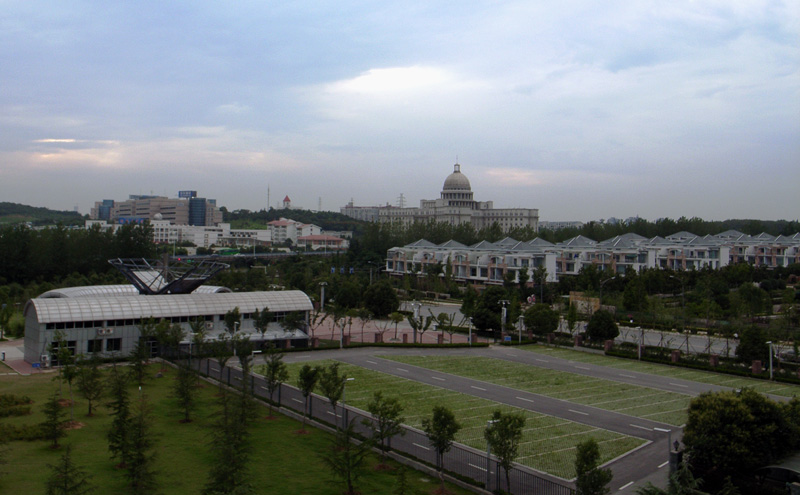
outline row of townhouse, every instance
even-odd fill
[[[325,234],[319,226],[299,222],[289,219],[282,218],[278,220],[269,222],[266,229],[232,229],[229,223],[220,223],[214,226],[176,225],[167,220],[151,220],[150,224],[153,230],[153,239],[156,244],[174,244],[191,241],[196,247],[225,246],[254,246],[284,245],[289,240],[293,246],[306,247],[313,249],[346,249],[349,245],[348,240]],[[95,225],[103,229],[116,229],[121,225],[99,220],[86,220],[85,228],[91,228]]]
[[[387,250],[386,273],[398,276],[406,274],[424,275],[434,265],[449,266],[456,281],[475,284],[501,284],[506,273],[512,272],[516,282],[523,267],[527,269],[531,282],[535,270],[542,267],[546,270],[548,282],[556,282],[561,275],[577,275],[584,266],[593,266],[600,270],[620,274],[629,270],[640,271],[647,268],[681,270],[718,269],[730,264],[745,262],[756,266],[781,267],[800,262],[800,233],[791,236],[747,235],[731,229],[718,235],[699,236],[682,231],[666,237],[647,238],[631,233],[598,242],[581,235],[556,244],[537,238],[527,243],[508,238],[495,243],[484,241],[469,247],[452,240],[439,245],[423,240]]]

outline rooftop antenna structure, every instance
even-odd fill
[[[398,207],[401,208],[405,208],[406,204],[406,201],[403,193],[402,192],[398,198]]]
[[[191,262],[188,260],[172,259],[166,254],[159,260],[149,260],[142,258],[118,259],[112,259],[108,262],[119,270],[137,289],[141,295],[188,294],[192,292],[221,270],[229,268],[228,264],[206,259]]]

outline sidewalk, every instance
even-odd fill
[[[24,361],[24,338],[18,338],[18,339],[0,342],[0,353],[5,353],[5,360],[2,362],[7,365],[16,372],[22,375],[28,375],[40,372],[42,369],[36,370],[31,364]]]

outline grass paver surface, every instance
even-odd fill
[[[602,462],[613,459],[643,444],[643,440],[602,429],[504,405],[487,400],[344,363],[340,363],[340,372],[356,380],[347,382],[346,401],[348,405],[364,410],[375,391],[382,391],[385,396],[397,397],[404,408],[405,424],[421,430],[422,419],[430,416],[434,405],[444,405],[453,411],[462,428],[457,434],[456,441],[484,451],[486,444],[483,434],[487,421],[495,410],[522,412],[526,415],[526,424],[517,461],[532,468],[567,479],[574,478],[575,445],[593,436],[600,445]],[[328,365],[332,360],[289,364],[290,377],[287,383],[296,384],[298,370],[304,365]]]
[[[593,364],[616,369],[633,371],[661,376],[677,378],[695,382],[737,388],[747,387],[764,394],[772,394],[785,397],[800,396],[800,386],[789,384],[736,376],[720,373],[710,372],[616,357],[561,348],[533,345],[516,347],[518,349],[577,362]]]
[[[208,448],[209,434],[215,411],[217,387],[204,382],[199,395],[199,406],[194,415],[195,421],[187,424],[178,423],[182,416],[172,398],[175,370],[168,367],[164,378],[153,378],[158,368],[150,367],[143,390],[153,410],[153,436],[157,450],[156,466],[161,493],[195,495],[202,492],[213,459]],[[330,446],[331,434],[308,427],[308,434],[296,434],[301,426],[300,422],[281,415],[267,420],[267,408],[259,408],[259,416],[250,430],[252,440],[251,473],[255,493],[282,495],[340,495],[343,485],[333,479],[329,469],[322,464],[319,455]],[[73,461],[83,469],[92,474],[97,493],[128,493],[124,470],[116,469],[109,455],[106,436],[111,420],[106,407],[100,406],[95,416],[88,418],[86,402],[75,394],[75,419],[83,424],[82,428],[68,431],[60,443],[72,446]],[[0,493],[44,494],[44,483],[51,470],[46,465],[56,464],[64,449],[51,450],[45,440],[11,442],[4,445],[6,464],[1,466]],[[59,386],[52,380],[55,374],[43,373],[30,376],[0,376],[0,392],[33,398],[32,414],[20,417],[0,418],[0,423],[21,425],[41,423],[44,419],[42,408],[44,402]],[[373,470],[378,461],[377,456],[371,456],[365,473],[358,485],[362,493],[390,495],[394,487],[397,470]],[[431,494],[439,485],[438,478],[408,469],[407,473],[413,495]],[[461,495],[472,493],[448,484],[448,491]],[[138,400],[138,387],[131,386],[131,400]],[[65,419],[70,419],[67,407]]]
[[[442,372],[474,379],[567,401],[675,425],[683,425],[686,421],[686,412],[691,396],[621,383],[568,372],[552,370],[531,365],[484,357],[464,356],[428,356],[382,355],[383,358]]]

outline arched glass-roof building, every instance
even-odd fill
[[[24,308],[25,326],[25,361],[47,365],[53,358],[48,352],[57,331],[63,332],[68,347],[76,354],[108,356],[127,356],[134,347],[140,335],[139,325],[150,317],[180,325],[189,333],[189,322],[199,316],[205,321],[208,338],[213,339],[225,330],[224,317],[226,313],[238,307],[242,317],[240,331],[253,340],[261,339],[261,334],[256,332],[252,318],[253,312],[267,308],[274,316],[263,339],[277,341],[288,341],[295,346],[307,346],[308,335],[300,330],[285,333],[279,322],[290,312],[303,312],[306,322],[313,305],[307,295],[301,291],[273,291],[234,293],[218,287],[207,287],[190,294],[153,295],[145,296],[127,292],[126,286],[98,286],[63,289],[49,292],[29,301]]]

